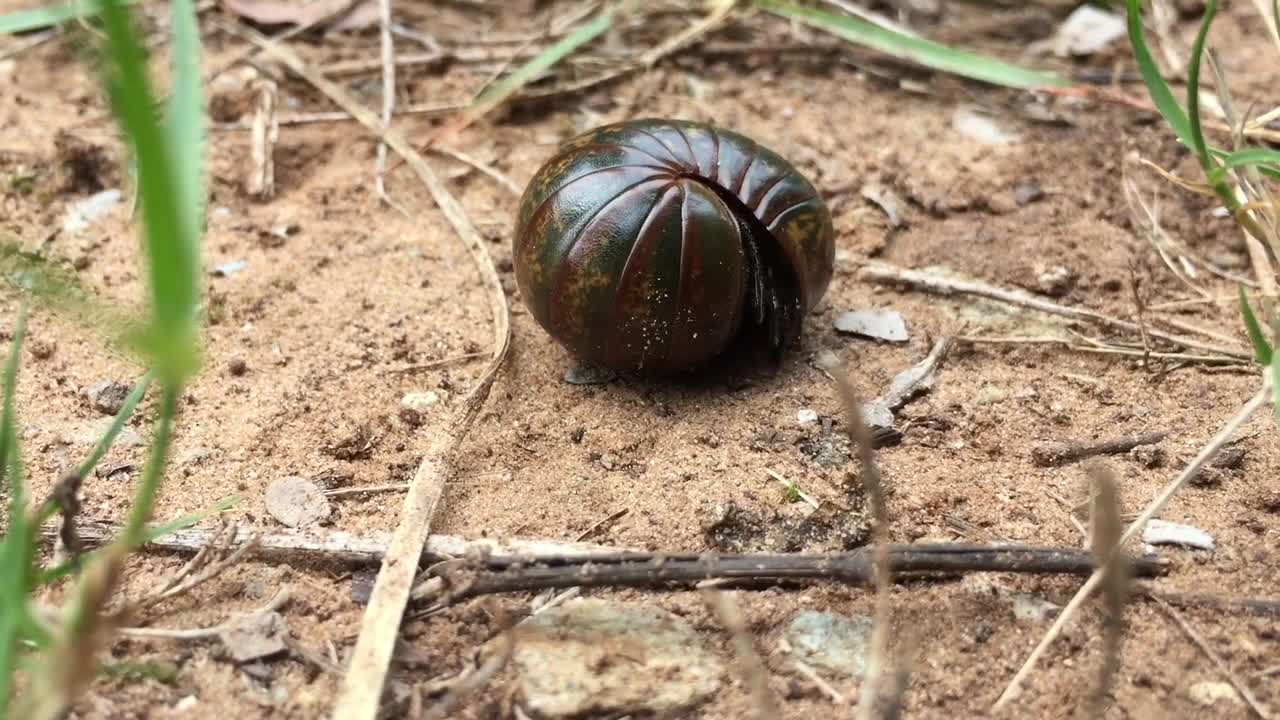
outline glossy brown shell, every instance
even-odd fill
[[[780,156],[735,132],[694,122],[646,119],[599,127],[569,141],[534,175],[521,200],[514,242],[514,263],[520,292],[533,317],[554,338],[582,359],[617,369],[679,370],[699,366],[725,350],[742,326],[749,289],[742,214],[749,211],[780,248],[780,254],[796,281],[800,318],[820,300],[831,279],[834,255],[833,231],[829,211],[812,184]]]

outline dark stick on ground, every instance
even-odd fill
[[[1280,599],[1254,598],[1239,598],[1209,593],[1173,593],[1159,592],[1149,588],[1144,588],[1145,595],[1154,597],[1171,605],[1186,608],[1204,608],[1218,610],[1225,610],[1264,617],[1280,618]]]
[[[1032,449],[1031,457],[1034,464],[1041,467],[1061,466],[1091,457],[1108,454],[1118,454],[1127,452],[1139,446],[1157,444],[1168,435],[1164,431],[1142,435],[1089,443],[1069,442],[1059,441],[1040,444]]]
[[[821,554],[694,555],[690,554],[650,555],[634,553],[566,558],[562,564],[515,565],[503,570],[473,566],[428,579],[414,589],[414,597],[446,604],[483,595],[512,592],[536,591],[552,588],[618,586],[663,589],[717,579],[781,582],[801,580],[823,580],[868,586],[875,578],[874,558],[870,548],[847,553]],[[1090,575],[1096,567],[1091,553],[1071,548],[953,544],[890,545],[890,565],[895,581],[911,579],[930,573],[997,572]],[[1136,558],[1131,570],[1137,575],[1150,577],[1163,573],[1163,566],[1153,557]]]

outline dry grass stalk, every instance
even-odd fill
[[[135,615],[143,610],[188,592],[218,575],[240,562],[257,547],[255,538],[251,537],[229,554],[225,554],[235,540],[236,531],[233,527],[227,534],[204,548],[174,576],[156,591],[147,596],[128,604],[121,610],[115,611],[114,616]]]
[[[760,720],[774,720],[782,717],[778,702],[769,685],[768,671],[761,657],[755,648],[753,640],[739,607],[727,593],[719,590],[703,589],[701,593],[704,601],[715,614],[731,635],[740,672],[753,700],[754,716]]]
[[[914,632],[908,631],[905,638],[901,644],[897,665],[892,677],[892,683],[884,698],[880,720],[896,720],[901,717],[904,707],[904,700],[906,691],[909,686],[911,673],[914,665],[914,659],[918,645],[918,640]]]
[[[522,196],[523,190],[510,178],[492,166],[462,152],[446,147],[434,146],[429,149],[434,152],[451,158],[469,166],[492,179],[501,187],[518,199]]]
[[[242,626],[263,615],[276,611],[288,603],[293,595],[288,587],[281,587],[266,605],[234,618],[218,625],[206,628],[185,629],[173,629],[146,627],[122,628],[118,630],[119,634],[129,637],[177,640],[196,640],[210,638]]]
[[[861,277],[877,282],[902,284],[942,295],[962,294],[985,298],[1061,317],[1065,317],[1132,333],[1141,333],[1142,329],[1137,323],[1112,317],[1090,310],[1065,306],[1022,292],[998,287],[978,281],[956,279],[881,263],[869,263],[858,272]],[[1245,349],[1219,346],[1149,328],[1149,336],[1187,348],[1237,359],[1250,360],[1254,355]]]
[[[1102,582],[1106,608],[1103,642],[1103,660],[1099,670],[1098,682],[1091,704],[1091,717],[1101,717],[1111,688],[1120,665],[1120,654],[1124,631],[1123,613],[1128,594],[1129,575],[1126,557],[1119,543],[1123,529],[1116,479],[1112,469],[1100,462],[1093,462],[1086,468],[1094,489],[1092,519],[1092,544],[1094,555],[1103,575]]]
[[[1270,374],[1266,375],[1261,389],[1235,413],[1184,468],[1124,531],[1117,545],[1121,547],[1142,531],[1147,522],[1160,512],[1174,495],[1209,462],[1213,459],[1239,428],[1270,400],[1272,389]],[[1095,589],[1103,582],[1102,570],[1095,570],[1059,614],[1049,629],[1005,688],[993,706],[993,712],[998,711],[1019,694],[1022,685],[1040,658]]]
[[[280,126],[290,126],[314,124],[355,122],[354,118],[348,113],[341,111],[320,111],[279,115],[276,120]],[[463,102],[424,103],[402,106],[395,113],[396,117],[416,116],[439,117],[449,116],[468,106]],[[220,123],[210,123],[209,131],[228,132],[252,131],[252,124],[238,121]]]
[[[251,150],[252,168],[246,183],[246,191],[251,196],[262,200],[271,199],[275,195],[274,150],[278,140],[279,124],[276,111],[278,92],[277,83],[267,78],[260,78],[254,81],[252,88],[256,97],[255,111],[252,123],[251,139],[252,143]]]
[[[1193,292],[1203,297],[1208,297],[1209,293],[1193,281],[1195,271],[1182,247],[1165,231],[1160,223],[1158,208],[1154,203],[1147,203],[1136,183],[1129,174],[1127,161],[1122,167],[1122,187],[1124,196],[1137,226],[1145,229],[1148,240],[1157,254],[1176,279]],[[1140,221],[1141,217],[1145,217],[1145,222]]]
[[[297,54],[249,29],[220,23],[225,31],[243,37],[277,59],[332,100],[401,156],[413,169],[427,187],[437,205],[465,245],[482,278],[493,319],[494,342],[492,358],[449,427],[432,438],[407,493],[400,520],[394,532],[367,607],[344,686],[336,706],[335,715],[353,720],[373,720],[377,714],[387,671],[418,563],[448,477],[453,471],[454,457],[462,440],[486,399],[509,347],[510,331],[506,298],[491,257],[465,211],[423,159],[400,133],[387,126],[339,86],[311,69]]]
[[[1262,302],[1270,315],[1278,295],[1275,270],[1271,258],[1271,253],[1280,253],[1280,217],[1277,213],[1276,201],[1269,189],[1268,183],[1255,166],[1245,165],[1232,169],[1230,176],[1236,183],[1232,189],[1241,206],[1235,217],[1242,228],[1244,240],[1258,284],[1263,295]],[[1237,115],[1224,71],[1215,51],[1211,47],[1206,54],[1219,95],[1226,120],[1233,129],[1232,146],[1234,150],[1241,150],[1247,125],[1245,119]],[[1276,38],[1274,19],[1269,12],[1263,12],[1268,18],[1269,34]],[[1265,246],[1270,245],[1270,254]]]
[[[80,596],[67,606],[83,612],[82,616],[64,618],[54,633],[54,643],[48,655],[47,665],[33,673],[35,683],[30,696],[15,716],[35,720],[60,720],[75,699],[80,696],[96,676],[97,667],[96,658],[109,641],[117,621],[102,611],[122,580],[125,560],[129,553],[128,545],[118,541],[105,548],[101,557],[86,570],[77,588]]]
[[[325,13],[318,13],[307,22],[296,25],[272,38],[273,42],[281,43],[321,26],[346,15],[358,4],[366,0],[342,0],[327,8]],[[206,87],[210,86],[216,78],[242,62],[251,61],[256,54],[261,51],[260,47],[251,45],[243,50],[235,53],[221,64],[204,76],[201,84]]]
[[[379,16],[382,78],[382,104],[381,121],[383,129],[390,129],[396,102],[396,71],[394,40],[392,32],[392,15],[391,0],[379,0]],[[375,188],[379,198],[406,217],[410,216],[409,212],[391,198],[386,189],[385,178],[387,167],[387,142],[380,138],[376,151]]]
[[[836,373],[836,383],[845,411],[847,430],[853,445],[857,448],[860,466],[860,478],[868,494],[874,522],[873,531],[876,596],[876,604],[870,654],[863,683],[860,689],[857,716],[860,720],[870,720],[875,711],[880,679],[888,652],[888,639],[891,620],[890,589],[892,582],[888,528],[888,516],[883,486],[875,458],[874,447],[870,431],[862,415],[862,404],[858,394],[842,373]]]
[[[1280,28],[1277,28],[1277,18],[1273,15],[1274,7],[1271,0],[1253,0],[1253,4],[1256,10],[1263,19],[1269,32],[1268,33],[1276,44],[1278,49],[1280,49]]]

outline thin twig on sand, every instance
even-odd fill
[[[384,561],[390,538],[386,533],[355,534],[336,530],[317,532],[280,528],[275,530],[251,529],[220,540],[222,536],[217,528],[194,527],[173,531],[142,545],[142,550],[162,550],[180,553],[200,553],[213,546],[222,546],[237,552],[251,543],[256,557],[313,562],[339,563],[349,565],[375,564]],[[457,536],[432,534],[424,545],[419,565],[457,558],[479,558],[486,567],[502,568],[523,563],[558,562],[577,557],[599,556],[648,558],[654,556],[624,548],[581,542],[568,542],[527,538],[491,538],[469,539]],[[103,545],[118,535],[120,526],[100,520],[82,519],[78,535],[87,548]],[[57,537],[58,529],[51,525],[41,532],[49,540]]]
[[[1142,327],[1137,323],[1112,317],[1090,310],[1065,306],[1021,291],[1002,288],[978,281],[956,279],[881,263],[873,263],[863,266],[859,273],[865,279],[888,284],[901,284],[943,295],[961,294],[981,297],[1058,316],[1087,322],[1137,334],[1142,333]],[[1241,348],[1234,348],[1203,342],[1196,339],[1149,328],[1147,332],[1149,336],[1186,348],[1249,361],[1253,354]]]
[[[1249,420],[1255,412],[1267,403],[1272,392],[1271,379],[1269,373],[1264,380],[1262,388],[1233,415],[1215,435],[1204,445],[1200,451],[1127,528],[1116,545],[1123,546],[1142,531],[1147,522],[1160,512],[1175,494],[1210,461],[1214,458],[1235,432]],[[998,711],[1019,694],[1022,684],[1033,669],[1036,663],[1091,594],[1102,583],[1103,573],[1101,569],[1094,572],[1058,615],[1054,622],[998,698],[993,707],[993,712]]]
[[[228,32],[246,38],[313,85],[395,151],[413,168],[471,255],[482,279],[493,319],[493,356],[448,428],[436,434],[428,446],[405,499],[402,513],[374,586],[335,713],[339,717],[355,720],[372,720],[376,715],[400,624],[422,551],[458,448],[486,399],[509,347],[510,329],[506,297],[488,251],[465,211],[423,159],[400,133],[388,126],[336,84],[313,71],[292,51],[247,28],[224,25]]]
[[[676,589],[710,580],[750,581],[758,585],[814,580],[869,586],[875,582],[877,566],[872,548],[840,553],[798,554],[753,554],[627,553],[611,555],[589,554],[495,567],[492,562],[462,562],[441,566],[440,573],[427,578],[414,589],[414,598],[434,601],[439,608],[481,595],[575,587],[640,587],[656,589]],[[889,545],[889,568],[895,580],[970,572],[1088,575],[1096,567],[1091,553],[1076,548],[1005,545],[947,544]],[[1135,559],[1134,574],[1141,576],[1161,575],[1165,568],[1153,557]]]
[[[1157,598],[1172,605],[1187,608],[1212,608],[1216,610],[1233,612],[1264,617],[1280,618],[1280,599],[1262,598],[1244,598],[1212,593],[1173,593],[1160,591],[1150,588],[1141,588],[1145,595]]]
[[[1167,432],[1156,432],[1137,436],[1126,437],[1086,443],[1066,441],[1056,441],[1039,444],[1031,449],[1031,457],[1033,464],[1042,467],[1060,466],[1100,455],[1125,453],[1140,446],[1157,444],[1167,437]]]
[[[1167,360],[1172,362],[1195,363],[1210,365],[1246,365],[1252,363],[1251,359],[1214,355],[1149,351],[1117,345],[1105,344],[1089,339],[1078,341],[1062,337],[1048,336],[1004,336],[968,335],[957,338],[961,342],[972,344],[992,344],[1025,345],[1040,344],[1059,345],[1072,351],[1092,354],[1125,356],[1153,360]]]

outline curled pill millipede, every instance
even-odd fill
[[[539,325],[573,354],[588,362],[618,370],[680,371],[698,368],[719,355],[744,332],[749,342],[769,348],[777,359],[799,335],[803,317],[818,302],[830,283],[835,254],[830,212],[812,184],[778,154],[737,133],[705,124],[678,120],[644,119],[599,127],[568,141],[533,177],[520,202],[513,252],[517,281],[524,302]]]

